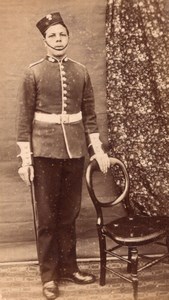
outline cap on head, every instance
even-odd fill
[[[45,35],[45,33],[47,29],[51,26],[56,24],[60,24],[64,26],[66,29],[69,36],[69,32],[67,26],[65,25],[63,20],[59,12],[53,12],[55,13],[51,13],[42,18],[40,21],[38,21],[36,25],[40,32],[41,32],[44,37]]]

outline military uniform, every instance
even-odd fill
[[[84,158],[86,151],[86,143],[90,146],[90,135],[98,132],[96,117],[94,110],[94,100],[93,91],[89,75],[85,67],[81,64],[65,56],[60,61],[50,55],[45,58],[29,66],[25,73],[19,88],[18,95],[19,100],[18,131],[18,142],[31,142],[34,161],[35,176],[34,180],[35,190],[38,212],[38,236],[39,260],[40,264],[42,281],[45,282],[52,280],[57,280],[60,273],[69,272],[71,273],[77,270],[76,257],[76,244],[75,221],[79,213],[81,201],[82,179],[83,174]]]
[[[109,165],[109,159],[103,150],[98,131],[94,109],[94,95],[89,75],[85,66],[65,56],[69,40],[69,32],[59,12],[54,12],[43,17],[36,25],[42,34],[47,48],[47,56],[41,60],[29,66],[24,75],[18,90],[19,109],[18,118],[18,136],[17,143],[21,151],[19,155],[23,163],[17,172],[27,185],[34,181],[35,198],[37,203],[38,227],[38,256],[43,286],[43,294],[49,300],[58,298],[59,293],[57,281],[61,278],[65,278],[79,284],[89,284],[95,281],[94,275],[79,271],[76,260],[76,237],[75,222],[80,210],[84,161],[87,144],[90,155],[94,154],[101,170],[105,173]]]

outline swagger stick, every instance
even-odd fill
[[[30,186],[31,198],[32,206],[33,216],[34,228],[36,243],[37,255],[38,257],[38,234],[37,230],[38,226],[38,220],[37,216],[36,201],[35,199],[34,184],[32,180]]]

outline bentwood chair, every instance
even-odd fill
[[[97,162],[94,160],[88,164],[86,172],[86,181],[89,194],[96,210],[97,220],[97,228],[100,252],[100,285],[102,286],[106,284],[106,272],[107,270],[133,284],[133,294],[134,300],[138,300],[138,273],[145,269],[154,265],[169,256],[169,235],[168,231],[169,219],[162,217],[156,217],[145,215],[135,215],[131,208],[129,200],[129,176],[125,166],[121,161],[115,158],[110,158],[111,168],[111,175],[115,167],[116,172],[121,172],[122,177],[124,180],[120,195],[113,200],[106,201],[100,200],[96,193],[94,185],[94,177],[96,177],[95,173],[100,172]],[[109,220],[107,224],[104,220],[104,209],[109,208],[113,208],[121,202],[124,204],[126,211],[126,215],[114,220]],[[155,256],[149,255],[139,254],[138,251],[139,246],[147,245],[151,243],[155,243],[166,247],[164,249],[164,253]],[[127,271],[125,274],[121,272],[120,273],[107,266],[107,261],[112,259],[109,257],[114,257],[121,260],[127,264]],[[126,255],[117,253],[117,250],[122,247],[127,247]],[[111,247],[108,241],[109,240],[113,241]],[[141,257],[143,265],[139,264]],[[148,259],[147,263],[144,262],[144,258]]]

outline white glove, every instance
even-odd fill
[[[108,169],[110,166],[110,160],[107,154],[103,152],[104,153],[96,153],[96,154],[92,156],[90,160],[96,159],[97,163],[98,162],[100,169],[104,174],[107,173]]]
[[[32,184],[30,183],[33,182],[34,178],[34,169],[32,165],[30,166],[23,166],[19,168],[18,173],[22,180],[28,185]]]
[[[20,154],[16,156],[19,157],[21,157],[22,161],[22,166],[19,168],[18,173],[23,181],[28,185],[30,185],[30,182],[33,181],[34,177],[34,169],[32,165],[32,154],[29,142],[17,142],[17,146],[18,145],[20,149]]]
[[[107,173],[108,169],[110,166],[110,160],[107,154],[103,151],[102,147],[102,143],[99,138],[99,133],[92,133],[94,134],[89,134],[90,140],[91,142],[89,146],[91,145],[93,148],[95,154],[89,159],[91,160],[96,159],[99,165],[100,169],[104,174]]]

